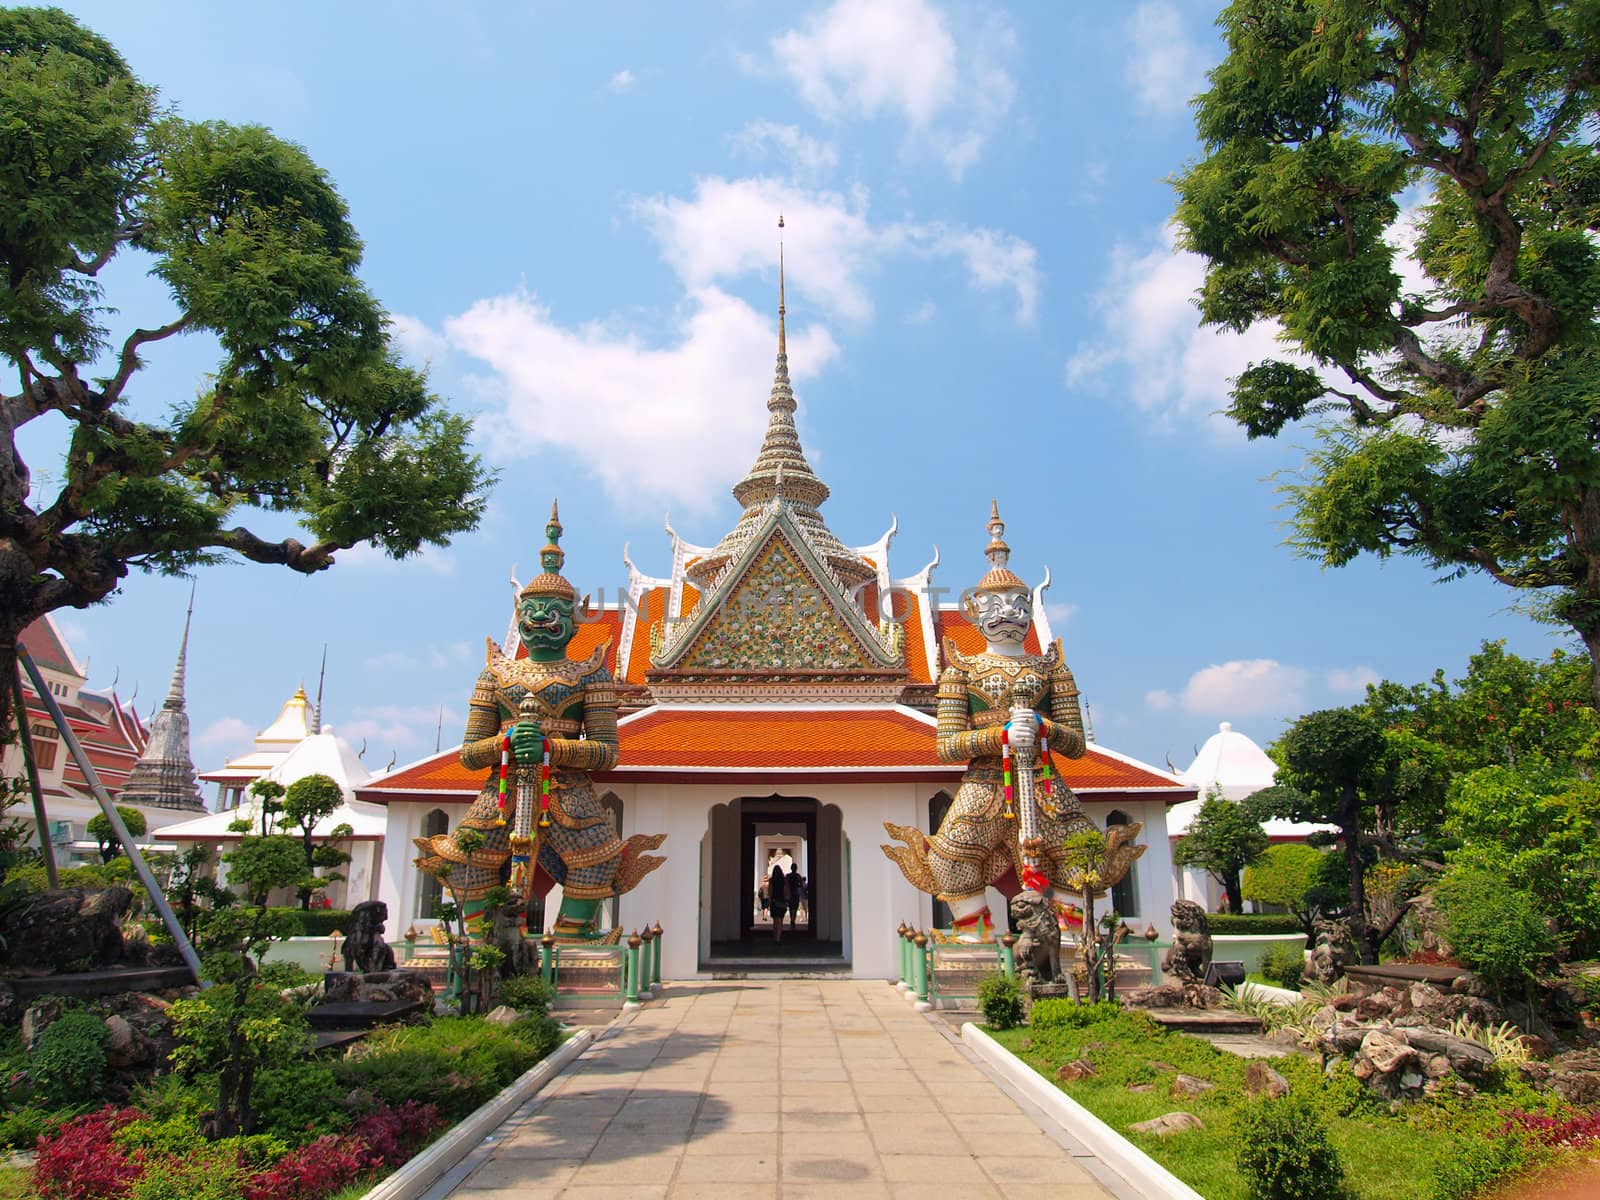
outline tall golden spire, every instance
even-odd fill
[[[690,568],[690,575],[704,580],[737,555],[765,518],[768,504],[780,499],[795,520],[812,539],[824,559],[850,585],[876,576],[874,567],[837,540],[816,509],[830,496],[828,486],[815,474],[805,456],[795,424],[796,403],[790,380],[786,344],[786,294],[784,248],[780,235],[780,277],[778,346],[774,379],[767,403],[769,423],[754,465],[731,491],[745,511],[737,526]],[[786,224],[780,213],[779,230]]]

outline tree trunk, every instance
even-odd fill
[[[1339,820],[1349,878],[1350,923],[1357,940],[1363,964],[1374,965],[1378,964],[1378,953],[1366,915],[1364,880],[1364,868],[1360,855],[1359,798],[1354,784],[1346,783],[1342,790],[1339,809]]]
[[[1240,872],[1236,870],[1227,873],[1223,881],[1229,905],[1229,911],[1237,915],[1243,913],[1243,905]]]
[[[1591,663],[1591,705],[1600,713],[1600,620],[1591,627],[1574,627],[1582,639]]]

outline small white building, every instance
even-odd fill
[[[348,824],[352,832],[334,843],[353,857],[339,870],[346,878],[329,882],[324,891],[331,908],[348,908],[359,902],[379,898],[386,820],[384,809],[358,799],[355,792],[372,778],[352,747],[329,727],[303,736],[265,770],[234,786],[238,776],[231,777],[224,794],[239,797],[236,806],[166,828],[162,838],[182,848],[199,842],[221,852],[242,835],[230,826],[247,821],[250,833],[262,833],[259,802],[248,790],[248,783],[263,777],[285,786],[315,773],[330,777],[340,786],[345,802],[334,812],[318,821],[312,831],[317,842],[329,841],[335,828]],[[282,718],[266,731],[281,733]],[[299,833],[294,829],[275,828],[273,832]],[[304,701],[303,691],[296,696]]]
[[[1174,805],[1168,812],[1168,834],[1173,850],[1186,834],[1204,802],[1214,792],[1235,804],[1273,784],[1278,766],[1251,738],[1235,730],[1230,722],[1224,721],[1198,752],[1192,763],[1178,776],[1197,790],[1197,798]],[[1201,904],[1209,912],[1216,912],[1224,893],[1220,884],[1200,867],[1172,868],[1174,896]],[[1271,843],[1304,843],[1308,836],[1329,827],[1272,818],[1261,824]]]

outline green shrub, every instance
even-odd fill
[[[1293,914],[1253,914],[1209,913],[1206,918],[1211,934],[1267,935],[1272,934],[1304,933],[1299,921]]]
[[[544,1058],[560,1044],[562,1037],[560,1023],[546,1016],[531,1013],[522,1016],[509,1027],[509,1032],[534,1050],[538,1059]]]
[[[1021,991],[1016,979],[1002,972],[995,972],[983,980],[979,987],[977,1001],[986,1023],[992,1029],[1000,1030],[1013,1028],[1022,1022],[1024,1013]]]
[[[1305,969],[1304,952],[1296,945],[1279,944],[1269,947],[1262,960],[1261,974],[1277,985],[1292,990],[1299,990]]]
[[[45,1028],[33,1058],[30,1073],[45,1098],[55,1104],[79,1103],[98,1097],[103,1084],[106,1066],[105,1046],[111,1034],[102,1020],[87,1011],[70,1011]]]
[[[522,1013],[542,1016],[548,1012],[552,999],[552,992],[536,974],[521,974],[499,981],[496,990],[496,1000]]]
[[[143,1176],[124,1194],[127,1200],[238,1200],[247,1179],[248,1171],[241,1163],[236,1139],[207,1145],[203,1140],[185,1147],[180,1154],[148,1161]]]
[[[322,982],[322,976],[311,972],[292,962],[281,961],[264,964],[260,969],[259,977],[264,984],[282,990],[292,989]]]
[[[1442,1156],[1434,1169],[1431,1194],[1434,1200],[1464,1200],[1477,1195],[1491,1185],[1531,1164],[1532,1156],[1526,1142],[1503,1128],[1491,1136],[1474,1139],[1462,1139],[1453,1153]]]
[[[0,1116],[0,1149],[31,1149],[39,1137],[77,1111],[37,1106],[29,1104],[13,1109]]]
[[[290,923],[298,926],[293,936],[328,937],[335,932],[344,932],[348,930],[350,918],[350,910],[330,909],[303,910],[297,907],[274,907],[268,910],[272,916],[290,919]]]
[[[1060,1029],[1080,1028],[1115,1018],[1121,1014],[1120,1006],[1114,1002],[1103,1002],[1095,1004],[1077,1004],[1069,999],[1052,998],[1040,1000],[1034,1003],[1028,1015],[1028,1025],[1036,1031]]]
[[[1434,884],[1433,899],[1445,925],[1445,933],[1460,958],[1500,989],[1527,984],[1557,948],[1531,893],[1512,885],[1503,875],[1482,868],[1453,866]]]
[[[1278,1099],[1258,1101],[1245,1107],[1239,1118],[1235,1161],[1250,1200],[1339,1200],[1346,1195],[1343,1166],[1330,1143],[1322,1115],[1304,1099],[1293,1095]]]
[[[352,1049],[346,1058],[334,1064],[335,1076],[343,1087],[360,1089],[382,1103],[396,1106],[409,1100],[436,1104],[446,1116],[458,1117],[478,1106],[537,1062],[542,1055],[520,1037],[478,1018],[440,1018],[425,1026],[386,1026]]]
[[[264,1070],[257,1075],[252,1093],[252,1102],[259,1130],[298,1142],[341,1131],[349,1124],[349,1117],[339,1105],[347,1092],[335,1076],[332,1064],[316,1060],[303,1061]]]

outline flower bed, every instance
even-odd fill
[[[1246,1090],[1247,1060],[1220,1051],[1200,1039],[1165,1031],[1142,1014],[1043,1002],[1033,1009],[1034,1026],[990,1033],[998,1042],[1209,1200],[1246,1200],[1250,1193],[1237,1164],[1247,1124],[1271,1100],[1251,1099]],[[1561,1138],[1589,1130],[1593,1117],[1516,1082],[1504,1082],[1499,1090],[1466,1097],[1449,1094],[1392,1107],[1371,1095],[1342,1062],[1325,1075],[1314,1060],[1297,1055],[1271,1060],[1270,1066],[1284,1077],[1296,1102],[1304,1102],[1327,1129],[1327,1140],[1342,1165],[1351,1195],[1366,1200],[1451,1200],[1472,1195],[1496,1179],[1547,1159]],[[1129,1127],[1177,1111],[1194,1114],[1203,1126],[1164,1136],[1130,1131]]]
[[[544,1058],[561,1041],[558,1025],[537,1013],[503,1028],[477,1018],[441,1018],[422,1025],[381,1028],[338,1058],[312,1058],[262,1071],[253,1088],[256,1126],[249,1135],[210,1141],[205,1136],[216,1080],[204,1076],[185,1081],[169,1074],[135,1090],[126,1105],[47,1107],[37,1101],[6,1112],[4,1126],[13,1142],[24,1143],[37,1131],[36,1162],[24,1185],[17,1171],[0,1182],[0,1196],[20,1200],[322,1200],[368,1187],[423,1149],[431,1140]]]

